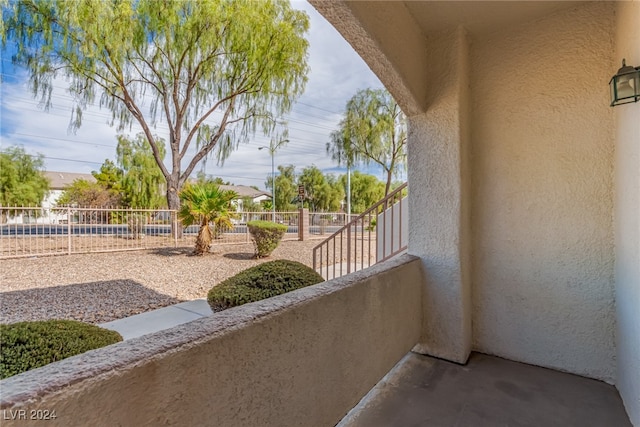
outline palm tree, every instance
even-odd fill
[[[239,196],[234,191],[226,190],[220,190],[219,186],[211,182],[191,185],[186,185],[180,193],[181,207],[178,214],[184,226],[189,226],[198,223],[200,227],[196,240],[194,254],[199,255],[203,255],[208,252],[211,244],[217,232],[217,228],[223,225],[227,226],[231,225],[230,216],[231,201]],[[215,228],[210,227],[212,222]]]

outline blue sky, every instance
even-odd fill
[[[364,62],[334,28],[306,2],[293,0],[292,7],[306,11],[310,18],[310,30],[307,36],[310,43],[308,63],[311,69],[305,92],[287,116],[290,142],[275,153],[275,164],[293,164],[299,172],[305,166],[315,165],[326,172],[342,173],[343,169],[337,167],[325,153],[325,146],[331,131],[336,129],[347,101],[358,89],[383,87]],[[99,168],[106,158],[115,160],[116,130],[107,124],[108,110],[92,107],[85,111],[82,127],[73,134],[68,131],[71,103],[63,78],[56,82],[53,97],[53,107],[47,112],[40,108],[38,100],[32,97],[27,87],[25,71],[12,67],[10,58],[5,55],[1,59],[3,79],[0,91],[0,150],[15,145],[22,145],[29,154],[44,154],[46,170],[89,173]],[[238,184],[264,186],[265,179],[271,172],[271,158],[268,151],[257,149],[269,144],[269,137],[257,134],[249,143],[241,145],[220,167],[213,157],[206,162],[206,173]],[[134,136],[138,131],[134,128],[126,134]],[[163,128],[159,126],[156,132],[163,137]],[[363,166],[362,171],[378,173],[375,169],[367,170]]]

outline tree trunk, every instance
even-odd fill
[[[387,180],[385,190],[385,198],[389,193],[392,181],[393,173],[393,169],[389,169],[387,172]]]
[[[168,208],[173,211],[171,215],[171,226],[172,236],[176,236],[178,239],[182,238],[183,230],[181,222],[177,217],[177,212],[180,208],[180,201],[178,187],[178,178],[170,176],[167,179],[167,191],[166,195]]]
[[[195,245],[194,254],[202,256],[209,252],[210,247],[213,239],[213,234],[211,228],[208,223],[204,222],[201,226],[197,237]]]

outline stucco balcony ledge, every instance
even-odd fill
[[[266,300],[234,308],[188,323],[72,357],[1,381],[0,415],[3,427],[37,425],[42,421],[27,419],[32,411],[55,411],[56,418],[47,425],[74,426],[144,426],[148,425],[237,426],[334,426],[419,340],[422,318],[422,264],[418,258],[404,255],[359,272]]]

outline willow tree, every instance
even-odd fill
[[[265,183],[267,189],[271,189],[275,181],[275,201],[270,201],[275,204],[275,209],[278,211],[290,211],[296,209],[294,202],[297,195],[296,177],[294,165],[279,165],[277,168],[280,173],[275,178],[272,176],[267,177],[267,181]]]
[[[307,14],[291,8],[288,2],[281,0],[182,0],[168,1],[146,0],[14,0],[3,9],[2,42],[18,45],[14,61],[27,67],[31,91],[46,107],[50,106],[54,78],[65,77],[74,102],[70,124],[73,130],[81,126],[83,109],[96,101],[111,112],[110,124],[121,131],[136,123],[141,127],[167,184],[167,204],[172,210],[180,206],[179,191],[202,158],[215,154],[222,162],[234,148],[258,130],[269,134],[275,126],[275,118],[290,110],[293,101],[303,92],[308,68],[306,63],[308,43],[303,36],[309,26]],[[158,123],[168,127],[167,165],[163,161],[159,144],[152,131]]]
[[[0,152],[0,207],[9,207],[30,205],[35,206],[41,205],[45,196],[49,191],[50,184],[48,180],[44,175],[44,160],[42,154],[32,156],[26,153],[23,147],[16,146],[7,148],[5,151]],[[0,223],[5,223],[7,212],[3,210],[0,219]],[[17,213],[12,211],[11,214]]]
[[[163,176],[156,162],[150,147],[143,134],[138,134],[135,139],[130,139],[122,135],[117,136],[118,142],[116,150],[118,164],[122,172],[120,184],[124,203],[129,207],[155,209],[163,206],[163,199],[161,192],[163,181]],[[162,159],[165,154],[165,144],[162,138],[156,137],[155,139]]]
[[[352,209],[354,213],[359,214],[372,206],[384,197],[385,183],[379,180],[376,176],[367,174],[360,173],[359,171],[354,171],[351,180],[352,204]],[[347,186],[345,174],[340,176],[340,181],[344,188]]]
[[[333,175],[325,175],[316,165],[303,168],[298,178],[297,184],[305,187],[305,198],[304,203],[314,212],[334,212],[340,210],[340,204],[345,195],[341,185]]]
[[[386,175],[385,196],[389,193],[394,176],[406,164],[406,130],[405,117],[395,101],[388,92],[382,89],[367,89],[358,91],[347,103],[345,114],[339,125],[339,130],[333,132],[331,136],[331,142],[327,144],[327,152],[340,164],[344,164],[350,167],[357,163],[376,164],[382,168]]]

